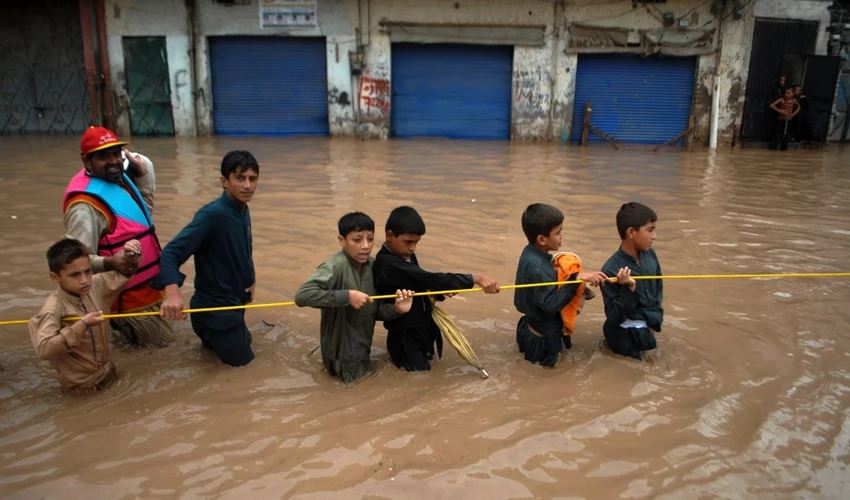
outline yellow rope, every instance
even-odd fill
[[[661,279],[665,280],[684,279],[748,279],[771,278],[804,278],[827,277],[850,277],[850,272],[829,273],[745,274],[711,275],[680,275],[658,276],[632,276],[636,280],[650,280]],[[188,314],[209,312],[293,306],[295,302],[284,302],[268,303],[189,309],[181,311]],[[563,281],[508,285],[500,286],[501,290],[573,284],[583,283],[582,279],[571,281]],[[414,296],[426,296],[478,292],[484,289],[477,287],[466,289],[421,292],[415,293]],[[156,316],[160,314],[157,310],[148,312],[143,312],[112,314],[104,314],[103,317],[107,319],[150,316]],[[13,320],[11,321],[0,321],[0,326],[28,324],[28,320]],[[372,300],[391,299],[395,298],[394,294],[372,296]],[[63,321],[77,321],[82,317],[77,316],[63,318]],[[612,276],[608,281],[617,281]]]

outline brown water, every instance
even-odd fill
[[[224,367],[201,349],[187,322],[178,325],[178,344],[165,350],[115,350],[122,377],[109,391],[88,399],[63,397],[47,363],[36,359],[25,326],[0,327],[0,498],[251,498],[850,498],[850,279],[668,281],[665,285],[666,323],[657,349],[642,363],[611,355],[602,342],[602,297],[588,303],[578,322],[574,347],[553,371],[524,362],[515,347],[512,295],[461,294],[447,304],[492,377],[485,381],[450,348],[430,373],[409,374],[388,364],[383,326],[377,327],[374,351],[380,365],[377,375],[347,389],[324,372],[317,352],[319,311],[292,307],[248,311],[257,359],[241,370]],[[835,146],[824,152],[646,153],[493,142],[405,141],[374,142],[316,139],[138,140],[132,148],[154,158],[158,180],[156,219],[161,239],[168,242],[202,204],[219,195],[218,166],[223,153],[236,147],[253,151],[262,166],[261,182],[252,207],[258,302],[290,301],[297,287],[321,261],[337,250],[335,223],[346,210],[366,210],[380,227],[393,206],[410,203],[422,212],[429,230],[417,250],[423,267],[461,272],[484,271],[507,285],[513,281],[516,262],[524,242],[518,221],[528,202],[552,202],[566,211],[565,248],[579,253],[588,267],[599,267],[618,245],[613,215],[623,201],[645,201],[659,213],[657,248],[665,274],[809,272],[850,271],[850,154]],[[0,190],[0,245],[3,255],[0,319],[28,319],[51,289],[43,254],[62,233],[60,199],[67,182],[79,166],[76,139],[4,138]]]

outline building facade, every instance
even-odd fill
[[[747,85],[759,21],[777,21],[790,33],[804,26],[803,45],[796,49],[808,54],[827,54],[830,0],[653,0],[429,0],[79,0],[81,30],[87,56],[89,88],[84,97],[96,105],[79,104],[96,121],[113,125],[120,135],[324,135],[378,138],[426,136],[531,140],[578,140],[586,109],[591,109],[591,124],[622,142],[659,144],[687,131],[695,145],[709,145],[714,121],[718,144],[733,144],[741,134],[747,102],[755,100]],[[589,140],[605,140],[593,133]]]

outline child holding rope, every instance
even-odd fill
[[[380,295],[394,294],[396,290],[409,289],[418,292],[465,289],[479,286],[488,294],[499,293],[499,285],[494,279],[482,274],[463,274],[428,272],[420,267],[414,250],[425,233],[425,223],[416,210],[407,206],[395,208],[390,214],[385,225],[386,241],[376,257],[375,272],[377,290]],[[432,303],[428,296],[415,296],[409,313],[391,321],[385,321],[384,325],[388,331],[387,349],[394,364],[409,371],[428,371],[436,350],[438,358],[442,355],[442,333],[432,317]],[[444,296],[436,295],[435,300],[444,300]]]
[[[374,372],[375,368],[370,356],[376,320],[393,321],[409,311],[413,300],[413,292],[406,290],[396,290],[395,305],[382,302],[376,303],[370,297],[376,294],[373,271],[375,259],[371,256],[374,240],[374,221],[365,213],[355,212],[344,215],[338,222],[339,242],[342,250],[321,264],[305,283],[300,286],[295,296],[296,306],[321,308],[320,342],[323,363],[330,374],[347,383],[354,382]]]
[[[102,310],[107,310],[128,283],[140,260],[141,244],[136,240],[128,240],[116,257],[124,262],[121,268],[131,270],[130,275],[122,275],[116,270],[93,274],[89,250],[82,242],[72,239],[63,239],[51,246],[47,252],[51,280],[59,286],[47,299],[40,312],[30,319],[28,325],[32,343],[38,357],[43,360],[48,360],[57,372],[63,390],[76,395],[86,395],[93,394],[103,389],[114,380],[116,366],[110,358],[109,340],[111,323],[102,316]],[[71,316],[81,316],[80,320],[68,321],[62,319]]]
[[[655,252],[651,247],[656,235],[657,214],[644,204],[632,202],[622,205],[616,216],[616,222],[621,241],[620,247],[608,260],[601,270],[608,276],[617,278],[616,285],[603,287],[603,298],[606,317],[603,332],[609,348],[615,353],[641,360],[643,351],[655,349],[657,344],[655,334],[661,331],[663,320],[663,283],[661,279],[636,281],[630,276],[661,276],[662,272]]]
[[[514,296],[514,306],[523,315],[517,323],[516,341],[520,351],[526,360],[547,367],[554,367],[564,347],[568,349],[572,346],[570,336],[564,336],[564,327],[561,311],[576,298],[581,284],[551,286],[517,289]],[[549,252],[557,251],[563,243],[562,227],[564,216],[559,209],[550,205],[537,203],[528,206],[521,216],[522,228],[528,242],[521,255],[518,263],[515,284],[545,283],[558,281],[558,275]],[[583,280],[594,286],[599,286],[608,281],[602,272],[582,272],[571,274],[568,281]]]

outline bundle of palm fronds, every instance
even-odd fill
[[[485,378],[489,377],[488,373],[484,369],[467,340],[461,332],[453,319],[448,313],[437,306],[433,297],[430,298],[433,306],[432,316],[443,335],[452,345],[460,357],[471,365],[480,370]]]

